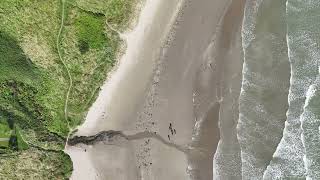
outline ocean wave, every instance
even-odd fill
[[[290,68],[287,53],[285,16],[285,0],[278,1],[248,1],[246,6],[242,32],[244,56],[242,89],[240,95],[240,114],[237,129],[241,149],[242,169],[242,179],[262,179],[264,173],[271,160],[279,142],[280,142],[286,118],[286,113],[288,106],[287,99],[289,87]]]
[[[302,136],[303,144],[305,149],[304,162],[306,166],[307,175],[307,179],[320,179],[320,141],[319,137],[320,115],[320,78],[319,75],[314,84],[310,86],[307,92],[306,101],[304,107],[304,111],[301,117]]]
[[[279,145],[270,165],[265,173],[265,178],[270,179],[275,177],[282,178],[290,177],[295,178],[309,177],[308,169],[310,160],[306,154],[306,152],[310,151],[306,139],[305,133],[301,134],[303,132],[309,132],[304,124],[308,124],[307,121],[310,121],[310,115],[304,107],[307,101],[306,97],[308,93],[308,89],[315,80],[318,73],[318,60],[320,57],[317,39],[320,38],[316,36],[319,26],[313,25],[318,21],[315,16],[311,15],[320,11],[315,11],[319,3],[314,1],[313,6],[310,6],[311,1],[306,1],[288,0],[286,5],[287,17],[287,25],[288,29],[287,38],[289,52],[288,54],[291,66],[291,75],[289,95],[289,108],[287,114],[287,121],[284,131],[284,135]]]

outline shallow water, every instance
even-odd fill
[[[237,127],[239,140],[241,148],[242,172],[242,179],[320,179],[320,158],[319,122],[320,100],[318,91],[319,81],[315,81],[319,73],[318,70],[320,54],[319,43],[320,39],[319,20],[320,1],[281,0],[248,0],[246,6],[242,32],[244,53],[243,78],[239,104],[239,122]]]
[[[320,76],[318,76],[315,82],[310,86],[308,90],[303,114],[301,115],[302,131],[302,137],[303,143],[305,150],[304,160],[306,170],[307,178],[310,179],[320,179],[320,143],[319,134],[320,128],[319,130],[320,122],[320,84]]]
[[[243,78],[239,104],[239,122],[237,127],[239,140],[241,148],[242,168],[242,175],[243,179],[261,179],[265,170],[269,163],[282,137],[282,132],[286,118],[285,114],[288,107],[287,100],[289,85],[290,68],[287,53],[286,35],[285,12],[285,0],[278,1],[262,1],[256,13],[249,16],[257,16],[254,24],[255,28],[245,28],[245,26],[252,26],[250,20],[244,19],[244,23],[243,34],[251,34],[252,39],[244,48]]]

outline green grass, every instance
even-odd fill
[[[45,120],[50,119],[49,117],[45,117],[46,111],[37,100],[38,92],[45,89],[41,83],[41,79],[42,79],[40,70],[36,68],[32,62],[26,56],[16,41],[11,37],[3,32],[0,32],[0,55],[1,53],[0,62],[1,63],[0,70],[0,116],[8,122],[16,123],[23,127],[32,129],[36,132],[39,130],[44,131],[45,127]]]
[[[72,163],[69,156],[65,154],[61,151],[62,152],[43,152],[36,149],[30,148],[14,155],[5,157],[0,157],[0,162],[1,166],[0,171],[0,179],[10,179],[16,180],[14,179],[33,180],[62,180],[67,179],[70,177],[72,170]]]
[[[16,128],[16,133],[18,145],[18,149],[21,150],[26,150],[30,147],[29,146],[24,140],[22,137],[20,130],[20,128]]]
[[[8,146],[9,142],[7,141],[0,141],[0,147],[8,148]]]
[[[0,138],[9,138],[11,134],[11,130],[8,125],[7,122],[4,122],[0,121]]]
[[[108,22],[115,25],[127,25],[129,21],[130,17],[128,14],[131,14],[133,10],[133,5],[131,4],[137,2],[133,0],[130,1],[126,0],[108,0],[107,3],[105,14]]]
[[[74,9],[70,13],[64,29],[64,35],[62,38],[63,45],[62,46],[64,56],[74,82],[73,87],[71,91],[69,103],[69,113],[70,123],[72,127],[79,124],[83,121],[86,112],[92,101],[97,95],[99,89],[106,77],[106,73],[115,65],[115,56],[119,46],[119,37],[114,33],[108,33],[105,29],[105,16],[102,14],[98,14],[78,8],[74,6]],[[70,14],[77,14],[73,16]],[[85,48],[81,50],[84,46]]]
[[[0,138],[10,138],[11,134],[11,130],[8,125],[6,121],[0,116]],[[8,141],[0,140],[0,148],[8,148]]]
[[[9,179],[65,179],[70,176],[72,169],[72,163],[69,157],[62,152],[69,129],[64,117],[64,105],[69,81],[66,69],[59,59],[56,45],[57,35],[59,30],[62,10],[60,1],[28,0],[0,0],[0,7],[0,133],[0,137],[10,137],[14,126],[18,147],[18,151],[0,148],[0,154],[7,154],[6,158],[0,157],[0,176]],[[133,4],[138,0],[108,0],[104,1],[96,0],[67,0],[65,15],[65,21],[59,42],[62,57],[73,80],[73,85],[70,92],[68,107],[68,123],[71,127],[75,127],[83,122],[86,112],[96,98],[100,88],[106,78],[107,72],[111,70],[115,64],[116,55],[122,42],[116,33],[106,27],[106,22],[117,28],[123,28],[127,26],[133,9]],[[8,142],[1,141],[0,146],[8,147]],[[35,148],[37,145],[40,149]]]
[[[104,47],[106,44],[106,36],[104,33],[104,25],[105,27],[104,19],[105,19],[103,15],[99,14],[89,13],[85,12],[81,12],[75,23],[77,31],[77,35],[78,39],[79,47],[80,52],[83,53],[88,52],[89,48],[96,49]]]
[[[37,70],[32,64],[32,63],[29,58],[27,58],[22,50],[15,40],[8,35],[3,32],[0,31],[0,55],[1,53],[0,62],[1,66],[0,67],[0,81],[2,81],[8,79],[16,79],[22,81],[28,82],[29,83],[34,82],[39,80],[39,74]]]
[[[131,16],[134,11],[134,5],[140,0],[103,0],[105,1],[97,0],[74,0],[74,4],[82,9],[95,13],[102,14],[104,14],[106,18],[105,18],[107,22],[118,29],[124,29],[129,23]]]

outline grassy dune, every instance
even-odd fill
[[[8,142],[0,141],[0,176],[9,179],[18,179],[22,177],[26,179],[67,179],[71,173],[72,165],[68,156],[63,151],[65,140],[70,130],[68,126],[72,129],[81,124],[88,109],[96,97],[100,87],[105,79],[107,74],[115,64],[116,57],[121,41],[116,33],[107,28],[106,22],[121,30],[127,26],[137,0],[67,0],[63,8],[62,1],[56,0],[49,1],[37,0],[0,0],[0,7],[0,134],[0,138],[11,138]],[[64,21],[61,25],[61,14],[64,14]],[[67,113],[64,112],[67,98]],[[69,74],[73,82],[70,87]],[[58,40],[58,34],[61,26],[61,33]],[[69,97],[65,96],[69,90]],[[60,51],[60,58],[57,47]]]

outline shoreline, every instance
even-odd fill
[[[140,14],[138,24],[132,31],[125,35],[127,42],[127,49],[120,59],[118,67],[109,76],[102,88],[96,101],[89,110],[86,120],[74,136],[91,136],[103,131],[119,131],[129,136],[142,135],[140,138],[124,142],[114,141],[112,145],[102,142],[92,145],[76,145],[67,149],[76,149],[73,155],[69,153],[75,164],[82,168],[87,168],[94,178],[102,179],[106,177],[113,179],[150,179],[203,180],[214,176],[212,169],[219,165],[213,160],[221,136],[219,130],[224,134],[234,131],[233,126],[226,126],[223,130],[217,123],[222,120],[229,124],[233,120],[221,113],[221,106],[227,106],[228,100],[232,95],[227,93],[235,83],[233,77],[238,71],[242,69],[239,54],[241,54],[239,30],[241,11],[236,9],[237,4],[235,0],[225,1],[217,1],[205,0],[200,2],[193,0],[162,0],[155,1],[147,0]],[[84,170],[79,171],[75,168],[74,174],[82,178],[86,176],[88,172]],[[184,147],[188,151],[180,151],[167,145],[170,144],[179,147]],[[154,133],[164,141],[158,141],[154,136],[142,136],[149,133]],[[234,14],[239,14],[239,18],[229,18]],[[231,65],[224,61],[235,61]],[[86,174],[81,176],[81,172]]]

